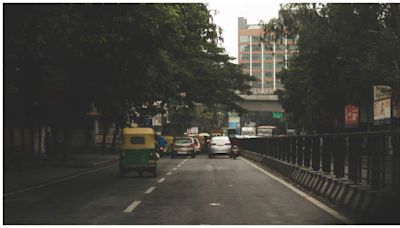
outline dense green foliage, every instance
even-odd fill
[[[249,90],[246,84],[250,77],[242,74],[238,65],[230,63],[230,59],[218,45],[222,38],[218,28],[212,21],[212,16],[205,4],[4,4],[4,60],[5,118],[11,122],[21,122],[27,124],[41,124],[69,126],[85,122],[85,114],[92,103],[96,104],[105,122],[114,122],[121,126],[125,124],[128,118],[135,115],[147,116],[162,112],[166,106],[181,104],[193,107],[193,102],[199,102],[211,107],[218,105],[232,109],[240,110],[236,103],[240,98],[236,92]],[[12,121],[17,109],[25,115]]]
[[[390,85],[396,97],[400,93],[400,73],[399,69],[400,59],[400,4],[287,4],[282,7],[281,20],[275,20],[265,24],[266,30],[277,33],[276,40],[286,35],[290,38],[294,38],[298,35],[297,43],[299,48],[299,53],[290,60],[288,70],[283,71],[279,74],[285,87],[284,90],[278,92],[280,96],[280,100],[290,119],[298,129],[304,129],[308,131],[329,132],[340,130],[344,125],[344,108],[346,104],[354,104],[360,107],[365,107],[367,114],[371,113],[373,85]]]

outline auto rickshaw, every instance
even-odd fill
[[[152,128],[124,128],[122,131],[122,142],[120,154],[119,169],[120,167],[120,176],[123,177],[127,172],[132,171],[136,171],[140,176],[146,171],[152,173],[153,177],[156,177],[157,173],[157,161],[155,143],[155,137],[154,132]]]

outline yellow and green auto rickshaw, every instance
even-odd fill
[[[146,171],[152,173],[153,177],[156,177],[157,171],[157,161],[155,143],[155,137],[154,132],[152,128],[124,128],[122,131],[122,142],[120,154],[120,160],[119,162],[120,174],[122,178],[127,172],[131,171],[135,171],[142,175]]]

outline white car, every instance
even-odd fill
[[[231,143],[229,137],[225,136],[216,136],[211,139],[209,146],[209,158],[214,157],[216,156],[214,155],[231,155]]]

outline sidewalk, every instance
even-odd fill
[[[118,153],[101,152],[97,151],[95,152],[92,151],[88,152],[72,153],[67,161],[64,162],[60,161],[42,161],[39,166],[19,171],[5,172],[3,174],[3,195],[8,193],[43,184],[51,182],[59,179],[64,178],[88,171],[89,170],[107,166],[115,164],[119,161],[119,157]]]

